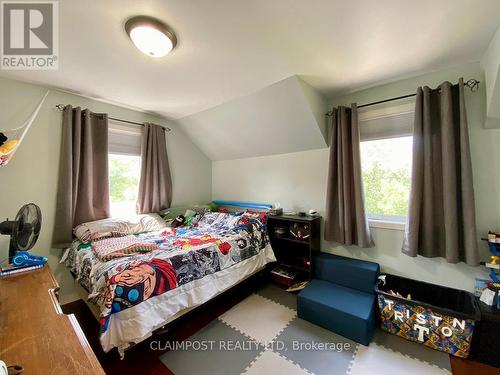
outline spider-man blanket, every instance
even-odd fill
[[[143,254],[126,255],[119,258],[112,258],[107,261],[101,261],[97,255],[95,249],[101,249],[108,239],[104,239],[91,243],[74,242],[68,253],[66,263],[81,285],[89,291],[89,300],[100,308],[103,332],[107,329],[108,320],[111,315],[136,305],[152,297],[160,295],[174,288],[217,272],[258,254],[269,243],[265,228],[256,220],[251,220],[249,223],[237,226],[231,230],[219,229],[208,227],[167,228],[166,230],[129,236],[123,242],[124,246],[130,246],[133,237],[140,244],[154,245],[156,249]],[[113,238],[114,246],[121,239]]]

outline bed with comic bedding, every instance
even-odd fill
[[[157,214],[139,215],[135,223],[128,220],[117,221],[109,219],[81,225],[73,230],[77,238],[66,252],[63,259],[77,281],[88,293],[87,302],[97,309],[101,325],[101,345],[106,352],[116,347],[122,356],[125,349],[151,336],[152,332],[235,285],[264,268],[267,263],[275,260],[261,216],[246,212],[237,214],[230,213],[208,212],[201,215],[196,223],[175,228],[169,227]]]

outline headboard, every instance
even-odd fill
[[[231,211],[236,210],[252,209],[258,211],[268,211],[272,208],[272,204],[257,203],[238,201],[218,200],[214,200],[212,203],[222,207],[226,208]]]

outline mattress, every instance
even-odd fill
[[[133,235],[140,248],[154,244],[155,250],[143,253],[127,254],[105,261],[99,255],[106,251],[106,246],[118,247],[120,243],[129,246],[131,238],[104,239],[86,243],[75,241],[65,254],[64,261],[71,271],[80,285],[88,291],[88,301],[95,306],[100,315],[101,331],[100,339],[102,347],[106,352],[116,347],[122,356],[126,348],[149,337],[154,330],[168,323],[191,309],[204,303],[262,269],[268,263],[275,260],[264,226],[256,220],[230,229],[210,226],[180,228],[137,234]]]

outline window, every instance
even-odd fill
[[[380,109],[375,116],[373,112],[360,114],[361,161],[366,210],[370,225],[395,229],[402,229],[407,216],[411,178],[412,146],[412,135],[413,111],[407,109],[414,104],[408,104],[403,111],[401,107],[392,108],[392,113],[380,115]]]
[[[412,137],[395,138],[367,141],[361,142],[362,176],[364,185],[365,203],[369,219],[388,221],[404,222],[407,215],[408,208],[411,174],[411,163]]]
[[[136,213],[136,204],[138,196],[138,186],[141,167],[141,156],[129,155],[109,154],[109,180],[111,213],[112,217],[124,217],[132,215]]]
[[[109,137],[108,141],[109,153],[108,159],[109,175],[110,203],[111,213],[112,217],[126,217],[136,214],[136,206],[138,195],[138,187],[141,170],[141,158],[140,153],[142,129],[139,127],[134,127],[110,122],[109,127]]]

